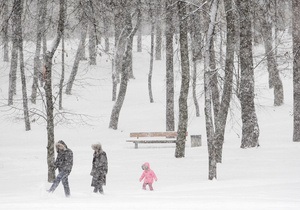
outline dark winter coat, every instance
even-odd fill
[[[57,142],[56,146],[57,152],[57,156],[56,160],[54,164],[54,168],[57,169],[58,167],[59,172],[64,172],[68,174],[71,172],[73,164],[73,153],[62,140],[61,140]]]
[[[92,168],[91,175],[93,177],[91,186],[97,187],[98,186],[106,185],[106,175],[108,171],[108,165],[107,156],[105,152],[103,151],[99,151],[101,152],[94,152],[92,164]]]

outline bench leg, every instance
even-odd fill
[[[134,142],[135,146],[135,149],[138,149],[138,143],[136,142]]]

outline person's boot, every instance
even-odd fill
[[[150,191],[153,191],[153,187],[152,184],[149,184]]]
[[[64,189],[65,195],[66,197],[70,197],[70,190],[69,185],[64,185]]]
[[[102,184],[99,188],[99,192],[100,194],[104,194]]]
[[[68,197],[70,197],[70,190],[66,190],[65,192],[65,196]]]

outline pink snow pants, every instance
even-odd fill
[[[149,188],[152,192],[153,190],[153,188],[152,183],[144,183],[143,186],[143,190],[146,190],[146,186],[149,185]]]

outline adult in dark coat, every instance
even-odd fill
[[[105,152],[104,152],[100,143],[99,143],[91,145],[93,150],[94,150],[92,165],[92,170],[90,174],[93,178],[92,179],[91,187],[92,185],[94,187],[94,191],[95,193],[100,192],[102,195],[103,193],[103,185],[106,185],[106,175],[108,171],[108,165],[107,156]]]
[[[48,191],[49,192],[54,192],[59,184],[61,180],[63,185],[66,197],[70,197],[70,190],[69,186],[68,177],[71,172],[73,164],[73,153],[62,140],[61,140],[56,143],[57,157],[55,162],[53,166],[56,171],[57,168],[59,172],[51,187]]]

